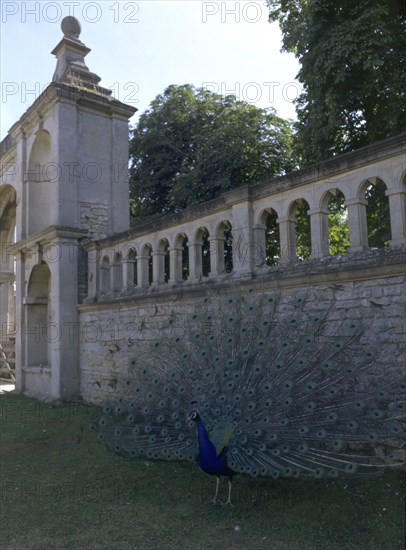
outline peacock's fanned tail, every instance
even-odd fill
[[[379,348],[364,340],[361,323],[353,320],[336,321],[335,303],[310,312],[303,296],[282,304],[277,294],[250,291],[239,295],[206,298],[188,319],[171,318],[149,349],[138,354],[122,395],[114,404],[105,404],[103,416],[94,428],[109,448],[118,453],[157,459],[193,460],[198,452],[195,424],[187,420],[188,411],[197,409],[207,429],[218,438],[224,433],[228,442],[228,465],[232,470],[252,475],[296,477],[302,476],[329,477],[352,474],[368,475],[385,466],[398,463],[390,449],[404,439],[405,383],[393,374],[397,371],[382,372],[376,358]]]

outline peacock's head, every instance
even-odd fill
[[[194,409],[190,411],[189,411],[187,415],[187,419],[192,421],[197,422],[197,421],[199,417],[199,413],[195,410]]]

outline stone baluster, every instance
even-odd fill
[[[390,246],[394,246],[401,245],[406,243],[406,193],[405,186],[400,186],[396,188],[386,190],[385,194],[389,199],[389,203],[391,227],[391,235]]]
[[[328,223],[328,216],[329,212],[327,208],[316,208],[306,211],[310,216],[311,240],[311,258],[320,258],[329,255],[329,246]]]
[[[345,201],[345,206],[347,206],[348,216],[348,221],[350,245],[347,251],[349,253],[361,251],[368,248],[368,234],[367,230],[366,207],[368,203],[367,199],[356,197]]]
[[[281,259],[281,263],[287,263],[296,259],[296,233],[295,228],[297,220],[295,216],[287,216],[285,217],[278,217],[277,222],[279,225],[280,239]]]
[[[225,238],[220,236],[221,237],[215,237],[209,238],[210,246],[210,256],[211,262],[210,275],[219,275],[225,273],[224,245]]]
[[[169,282],[174,284],[183,281],[182,272],[182,251],[183,251],[182,247],[169,247],[170,263],[170,277]]]
[[[149,264],[150,254],[143,253],[138,257],[137,264],[137,272],[138,286],[141,288],[147,288],[150,286],[149,277]]]
[[[165,252],[158,251],[152,253],[153,265],[153,284],[158,285],[165,283]]]
[[[188,243],[189,255],[189,280],[199,280],[202,275],[202,245],[201,241],[192,241]]]

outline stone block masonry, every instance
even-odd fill
[[[99,403],[118,396],[129,375],[131,359],[142,353],[147,353],[151,343],[175,333],[177,326],[182,326],[183,319],[190,319],[192,311],[197,311],[206,295],[223,296],[228,293],[241,292],[250,288],[257,292],[268,293],[280,291],[282,304],[289,303],[296,295],[305,296],[307,310],[311,311],[326,307],[335,300],[335,305],[331,315],[331,322],[352,319],[360,320],[364,328],[363,341],[367,350],[369,344],[380,349],[378,368],[386,370],[388,376],[399,377],[404,371],[406,360],[406,291],[404,275],[386,275],[383,264],[369,253],[359,255],[351,261],[348,257],[344,267],[328,270],[322,265],[315,266],[311,277],[307,275],[304,263],[275,277],[271,276],[253,279],[242,278],[238,280],[209,283],[203,283],[179,291],[166,289],[154,291],[147,295],[122,296],[113,300],[79,306],[80,312],[80,333],[81,395],[86,402]],[[355,276],[363,255],[365,271]],[[395,255],[398,261],[403,261],[403,251]],[[392,270],[401,269],[401,263],[392,263],[398,266]],[[212,315],[216,316],[215,298]]]

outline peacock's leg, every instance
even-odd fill
[[[223,504],[226,505],[233,506],[231,502],[231,498],[232,484],[232,479],[228,479],[228,498],[226,502]]]
[[[219,488],[220,477],[218,476],[216,476],[216,488],[214,497],[212,502],[215,504],[217,503],[217,500]]]

